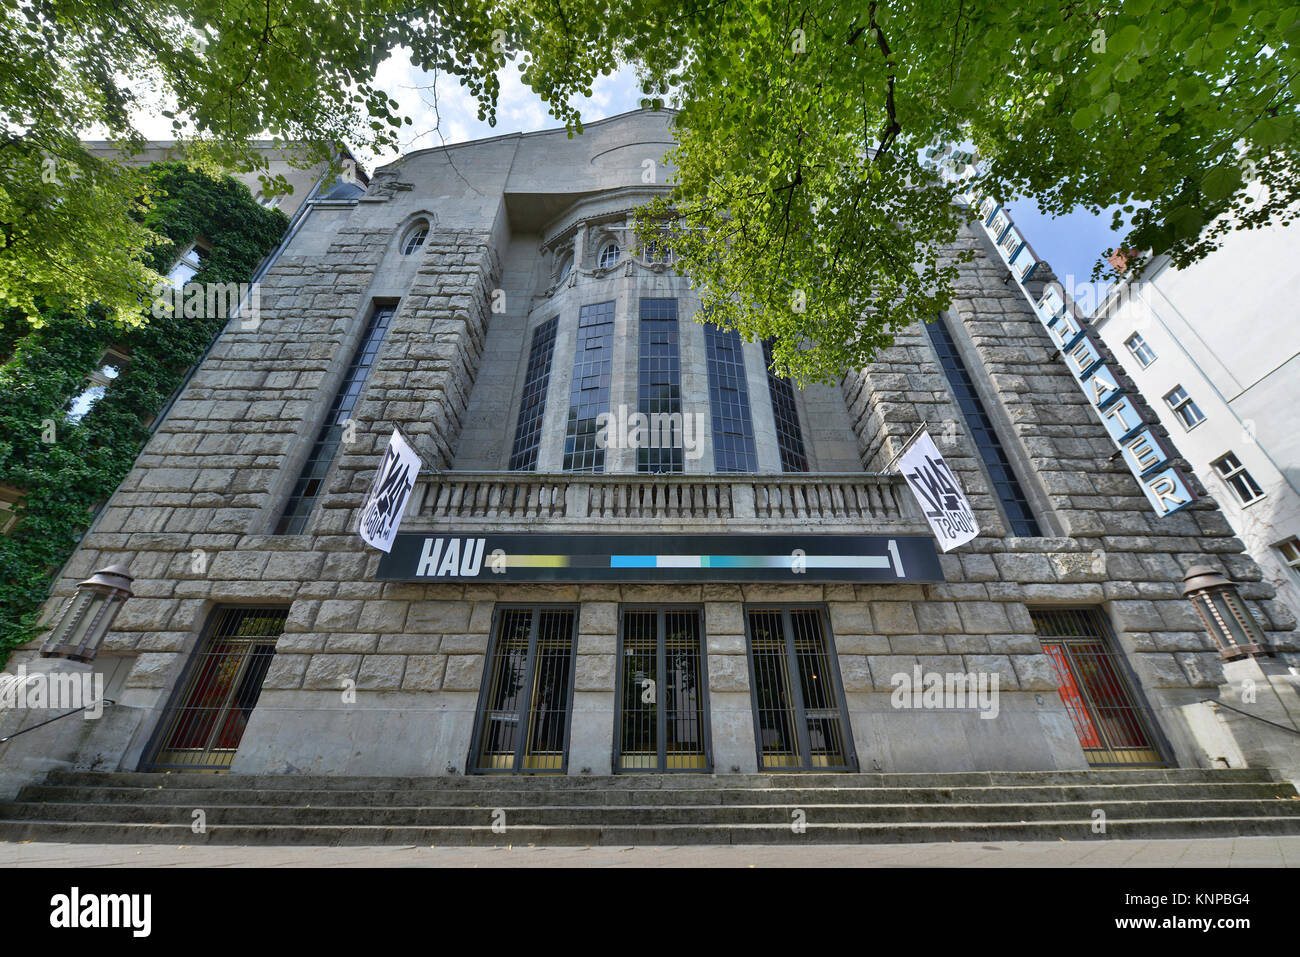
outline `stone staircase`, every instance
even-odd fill
[[[1000,772],[929,774],[826,774],[554,776],[458,776],[426,778],[117,773],[56,771],[0,807],[0,840],[86,843],[304,845],[623,845],[974,842],[1133,839],[1300,834],[1300,800],[1294,787],[1267,770],[1132,770],[1104,771]],[[1105,833],[1094,831],[1097,810],[1104,812]],[[193,831],[197,811],[203,811],[204,831]]]

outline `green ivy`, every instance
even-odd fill
[[[41,632],[36,623],[53,579],[91,523],[94,512],[126,477],[149,435],[149,424],[224,326],[226,319],[164,316],[130,328],[108,322],[102,309],[81,314],[53,313],[32,317],[12,310],[0,320],[0,482],[24,492],[17,525],[0,540],[0,666],[14,648],[32,641]],[[203,236],[211,252],[192,282],[245,283],[282,236],[289,222],[281,211],[261,208],[244,185],[229,177],[215,178],[177,163],[157,163],[148,168],[161,194],[141,217],[147,226],[172,241],[152,251],[152,266],[163,274],[196,237]],[[76,424],[66,419],[63,411],[110,344],[128,349],[131,359],[94,407]]]

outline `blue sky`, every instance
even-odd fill
[[[1054,218],[1041,214],[1033,200],[1018,200],[1008,204],[1013,221],[1040,258],[1048,262],[1068,290],[1073,284],[1068,281],[1072,275],[1075,284],[1088,282],[1093,263],[1104,250],[1118,246],[1121,236],[1110,229],[1110,214],[1095,215],[1080,209],[1061,217]]]

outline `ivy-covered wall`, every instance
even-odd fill
[[[225,317],[187,318],[183,315],[148,318],[144,326],[117,328],[92,309],[88,315],[44,314],[35,327],[28,316],[14,312],[0,316],[0,481],[23,492],[17,525],[0,539],[0,666],[13,649],[39,636],[36,620],[53,578],[90,524],[95,508],[106,500],[126,476],[149,435],[149,424],[225,324]],[[259,263],[279,241],[289,222],[283,213],[258,206],[247,187],[228,177],[217,179],[173,162],[149,166],[161,193],[143,216],[149,227],[172,241],[153,251],[152,266],[165,275],[182,252],[199,236],[211,247],[209,255],[192,282],[247,283]],[[130,360],[94,407],[77,423],[66,418],[64,408],[86,386],[86,378],[110,344],[129,351]]]

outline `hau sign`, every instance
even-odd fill
[[[549,534],[450,531],[396,534],[391,551],[380,558],[377,580],[402,581],[607,582],[943,582],[944,576],[933,541],[929,536],[873,536],[827,535],[816,532],[793,536],[736,534],[694,535]]]
[[[1032,276],[1038,260],[1013,223],[1009,213],[992,198],[970,194],[966,197],[981,226],[994,244],[1063,357],[1065,363],[1091,403],[1158,515],[1163,516],[1179,510],[1196,499],[1183,472],[1171,464],[1177,457],[1173,449],[1152,430],[1153,421],[1142,412],[1137,402],[1120,388],[1116,374],[1104,358],[1105,350],[1086,322],[1075,315],[1058,284],[1050,283],[1036,304],[1022,284]]]

